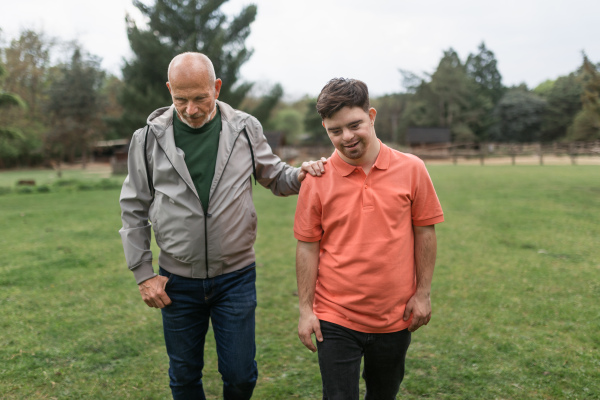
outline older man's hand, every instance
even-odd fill
[[[143,282],[138,285],[143,300],[149,307],[158,308],[163,308],[171,304],[171,300],[165,290],[166,285],[168,281],[167,277],[157,275]]]
[[[305,179],[307,173],[313,176],[321,176],[325,171],[324,164],[328,163],[326,157],[322,157],[319,161],[308,161],[302,163],[300,172],[298,176],[298,181],[301,182]]]

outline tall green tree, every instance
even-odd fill
[[[313,144],[325,145],[330,143],[327,133],[323,126],[321,117],[318,113],[316,108],[317,102],[317,98],[307,99],[307,108],[303,118],[305,131],[308,136],[308,141]]]
[[[255,19],[257,10],[255,5],[248,5],[237,15],[230,18],[222,12],[221,7],[227,0],[156,0],[151,6],[135,0],[134,4],[148,20],[147,27],[141,28],[128,16],[128,36],[134,57],[126,62],[122,72],[125,87],[120,98],[124,111],[121,128],[127,130],[126,135],[143,124],[148,114],[155,109],[171,102],[166,86],[168,64],[175,55],[188,51],[201,52],[207,55],[213,62],[217,76],[223,80],[220,98],[234,107],[238,106],[251,88],[253,84],[239,81],[239,68],[250,58],[252,51],[246,48],[245,41],[250,33],[250,25]]]
[[[581,96],[582,110],[575,116],[573,124],[570,128],[570,135],[571,139],[585,141],[596,140],[600,139],[600,72],[598,66],[592,63],[584,53],[584,58],[580,78],[583,88],[583,92]]]
[[[7,46],[0,50],[5,74],[2,86],[2,91],[14,94],[20,98],[24,106],[4,108],[0,114],[0,126],[4,127],[4,140],[0,145],[0,157],[4,166],[28,165],[42,161],[41,152],[43,134],[47,129],[47,119],[42,110],[46,96],[45,92],[47,87],[48,79],[47,75],[50,64],[50,52],[54,45],[54,41],[43,34],[26,29],[22,31],[18,37],[10,40]],[[10,103],[15,104],[15,100],[2,96]]]
[[[46,138],[47,149],[61,161],[66,157],[70,162],[74,161],[76,156],[81,154],[85,165],[89,148],[94,140],[101,136],[102,128],[101,119],[104,103],[100,92],[106,75],[100,67],[100,59],[84,52],[80,48],[76,47],[69,62],[56,68],[56,74],[49,91],[49,102],[46,108],[52,119],[52,127]]]
[[[581,80],[579,77],[580,72],[574,72],[566,76],[562,76],[553,81],[544,82],[534,89],[534,93],[538,94],[547,101],[547,106],[543,118],[540,136],[541,140],[546,142],[558,140],[566,137],[569,126],[571,126],[576,115],[581,111],[582,107],[581,97],[583,93],[583,88]]]
[[[505,89],[502,83],[502,77],[498,69],[497,62],[494,54],[491,50],[487,49],[483,41],[478,48],[478,53],[470,54],[467,59],[465,66],[467,75],[474,81],[477,92],[482,96],[489,98],[494,106],[496,105],[504,93]]]
[[[497,66],[497,61],[493,52],[485,47],[485,43],[481,42],[477,53],[469,55],[465,64],[466,73],[473,83],[476,96],[471,97],[469,109],[475,118],[471,118],[468,124],[475,136],[481,140],[486,140],[489,136],[490,130],[496,122],[493,111],[505,92],[505,88],[502,83],[502,77]]]
[[[5,159],[18,156],[18,142],[22,141],[24,137],[20,131],[10,126],[5,126],[0,121],[0,167],[5,167],[6,165]],[[2,90],[2,83],[6,74],[6,70],[2,64],[0,64],[0,110],[5,110],[11,107],[24,107],[25,105],[19,96]]]
[[[429,82],[423,79],[417,88],[411,101],[407,108],[407,113],[411,125],[420,126],[433,126],[450,128],[454,139],[458,141],[476,141],[477,137],[474,129],[491,107],[487,100],[478,95],[474,81],[468,76],[465,66],[461,61],[458,55],[452,48],[445,52]]]
[[[28,117],[34,119],[42,118],[42,105],[46,98],[46,91],[48,83],[47,74],[51,64],[51,50],[56,44],[54,39],[47,37],[42,33],[26,29],[22,31],[18,38],[11,40],[10,44],[5,50],[6,67],[7,71],[6,90],[17,94],[28,104]]]

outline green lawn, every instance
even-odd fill
[[[438,259],[433,286],[433,318],[429,325],[414,334],[407,361],[407,371],[399,399],[600,399],[600,166],[437,166],[428,167],[445,211],[446,222],[438,226]],[[14,189],[0,198],[0,399],[169,399],[166,357],[159,312],[142,303],[131,273],[126,268],[119,235],[120,222],[117,190],[108,181],[88,178],[61,186],[55,178],[41,184],[50,187],[47,192],[17,193]],[[257,244],[258,286],[257,334],[259,377],[255,399],[320,399],[320,379],[316,356],[305,349],[296,336],[297,304],[294,264],[295,241],[292,232],[295,198],[276,198],[257,186],[254,194],[259,216],[259,232]],[[216,358],[212,336],[206,347],[205,383],[208,399],[220,399],[220,378],[216,370]],[[14,187],[14,178],[0,173],[0,187]],[[20,172],[24,179],[34,174]]]

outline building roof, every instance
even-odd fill
[[[412,127],[407,129],[407,140],[409,144],[419,144],[442,143],[446,143],[451,142],[451,136],[449,128],[430,128]]]

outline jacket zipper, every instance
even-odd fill
[[[212,214],[208,213],[208,210],[210,202],[210,196],[205,211],[203,206],[201,200],[200,203],[204,213],[205,243],[205,263],[206,267],[207,279],[209,278],[209,268],[208,245],[208,218],[212,217]],[[228,165],[232,153],[236,143],[243,129],[245,129],[245,124],[244,127],[238,132],[230,153],[228,157],[219,180],[215,186],[215,190],[223,176],[226,168]]]
[[[209,268],[208,249],[208,221],[207,223],[208,218],[212,216],[211,214],[210,214],[206,211],[204,211],[204,218],[205,238],[205,261],[207,276],[207,280],[209,277]]]

